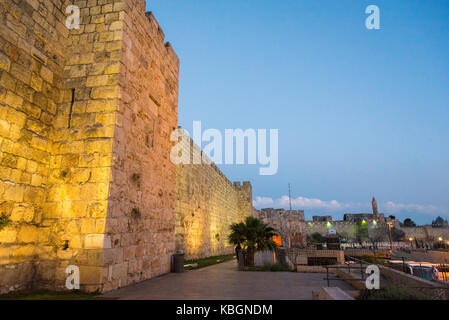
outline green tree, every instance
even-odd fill
[[[316,232],[308,236],[307,237],[307,241],[308,245],[312,245],[320,243],[324,243],[325,241],[325,237],[324,237],[318,232]]]
[[[275,229],[269,226],[261,220],[250,216],[245,219],[245,222],[240,223],[231,225],[231,232],[228,238],[229,243],[236,246],[239,245],[245,249],[256,251],[270,249],[274,249],[276,245],[273,241],[273,237],[277,235],[277,233]]]
[[[406,219],[405,219],[403,223],[404,227],[416,227],[416,223],[409,218],[408,218]]]
[[[355,237],[357,242],[361,244],[369,238],[367,221],[363,220],[357,224],[356,231],[356,235]]]
[[[277,246],[273,241],[273,237],[277,235],[276,230],[265,223],[261,220],[250,216],[245,219],[245,222],[237,223],[231,225],[231,231],[228,237],[228,242],[235,246],[241,245],[242,249],[247,249],[247,262],[248,266],[254,266],[254,252],[270,249],[272,250]]]

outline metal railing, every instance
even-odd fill
[[[344,279],[346,281],[363,281],[366,279],[366,275],[364,271],[365,270],[366,270],[367,265],[371,264],[367,262],[353,257],[348,257],[348,261],[346,261],[344,265],[330,265],[322,266],[327,269],[326,270],[326,278],[323,279],[327,281],[327,286],[330,287],[330,280],[337,280],[339,281],[344,280],[342,279],[337,277],[333,278],[329,277],[329,269],[346,269],[348,270],[348,274],[351,275],[351,270],[360,270],[360,279]],[[355,262],[353,266],[351,262]]]

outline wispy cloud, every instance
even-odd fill
[[[449,209],[438,206],[432,205],[410,204],[397,203],[389,201],[382,205],[385,209],[385,210],[392,213],[409,212],[416,212],[426,214],[434,214],[449,215]]]
[[[340,202],[336,200],[324,200],[316,198],[301,197],[291,198],[292,207],[296,209],[300,209],[318,211],[323,211],[323,213],[365,212],[371,212],[371,202],[361,203],[350,203]],[[414,213],[434,215],[442,215],[449,216],[449,209],[434,205],[409,204],[399,203],[390,201],[379,204],[380,211],[384,212],[387,214],[410,213]],[[268,197],[257,197],[253,202],[253,206],[258,209],[268,207],[285,208],[289,208],[289,197],[285,195],[275,199]]]
[[[253,200],[253,206],[257,208],[273,205],[274,203],[273,199],[270,197],[256,197],[256,200]]]
[[[293,198],[291,199],[292,207],[299,209],[306,209],[317,210],[332,211],[351,210],[349,209],[358,210],[366,210],[370,208],[370,203],[343,203],[336,200],[323,200],[316,198],[309,198],[299,196],[301,197]],[[289,197],[285,195],[279,198],[275,199],[268,197],[257,197],[253,202],[253,207],[260,208],[268,206],[273,206],[281,208],[289,208]]]

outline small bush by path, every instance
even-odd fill
[[[361,290],[359,295],[358,300],[424,300],[425,297],[415,294],[405,287],[389,287],[376,290],[369,290],[367,289]]]
[[[193,260],[189,260],[185,261],[184,266],[185,266],[185,270],[193,270],[198,269],[217,264],[233,260],[237,257],[236,256],[232,254],[230,255],[226,255],[216,256],[200,259]]]

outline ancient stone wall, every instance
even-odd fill
[[[0,2],[0,160],[0,213],[8,217],[12,222],[0,232],[0,291],[22,289],[31,285],[34,279],[35,257],[53,248],[39,245],[43,240],[37,228],[44,224],[47,217],[46,206],[47,188],[52,182],[50,169],[53,163],[54,137],[53,125],[55,121],[59,106],[64,97],[62,82],[67,51],[69,31],[64,25],[64,7],[61,1],[36,1],[13,0]]]
[[[96,1],[75,1],[74,4],[80,8],[80,29],[69,31],[68,44],[64,52],[66,57],[62,82],[61,100],[54,123],[53,146],[43,223],[39,227],[41,253],[37,258],[35,279],[39,286],[54,289],[64,288],[66,265],[75,265],[80,267],[82,288],[86,290],[103,290],[102,285],[108,275],[107,269],[98,263],[98,257],[102,255],[102,249],[110,247],[110,238],[105,232],[105,226],[108,215],[108,204],[116,113],[118,109],[120,66],[122,51],[122,22],[125,10],[125,2],[106,0]],[[71,2],[65,2],[62,8],[63,12]]]
[[[293,210],[277,209],[268,208],[257,211],[257,216],[276,230],[281,238],[282,244],[285,248],[300,247],[305,245],[304,230],[304,221],[305,219],[303,210]]]
[[[174,251],[174,223],[175,167],[169,160],[171,143],[168,135],[177,125],[177,105],[179,61],[169,44],[164,44],[164,35],[153,16],[145,13],[145,0],[80,0],[76,1],[44,0],[12,0],[0,2],[0,213],[10,218],[11,223],[0,232],[0,292],[33,287],[55,289],[64,288],[66,266],[73,264],[80,267],[82,289],[106,291],[167,272],[169,268],[169,255]],[[80,29],[69,31],[65,25],[65,8],[73,4],[80,8]]]
[[[336,230],[337,233],[341,234],[345,234],[350,237],[354,237],[356,236],[358,224],[354,222],[340,221],[333,221],[330,227]],[[327,222],[306,222],[304,226],[304,232],[305,236],[310,235],[317,232],[324,235],[328,233],[328,227]]]
[[[230,231],[229,228],[231,224],[243,221],[245,217],[252,215],[252,188],[249,182],[231,183],[218,168],[214,163],[193,164],[194,148],[199,154],[203,154],[190,138],[183,146],[183,152],[190,154],[191,164],[178,164],[176,174],[177,187],[175,208],[176,214],[176,250],[184,252],[186,259],[194,259],[227,254],[232,254],[235,250],[226,242]]]
[[[413,227],[401,227],[400,229],[405,232],[405,238],[408,239],[412,238],[414,239],[426,241],[438,241],[440,237],[447,243],[449,240],[449,228],[434,228],[430,225],[425,226]]]
[[[317,232],[323,234],[327,234],[328,228],[334,229],[339,233],[343,235],[347,235],[350,237],[355,237],[357,232],[358,224],[354,222],[342,221],[332,221],[329,227],[326,222],[321,222],[311,221],[304,224],[304,233],[306,236]],[[401,227],[397,225],[396,228],[405,232],[405,238],[407,242],[411,238],[421,241],[437,241],[441,237],[445,242],[449,240],[449,228],[433,228],[430,226],[408,227]],[[368,223],[368,231],[370,235],[374,235],[376,228],[383,228],[387,231],[387,226],[384,224],[379,224],[375,227],[370,220]]]
[[[120,79],[121,96],[117,116],[113,147],[114,155],[110,193],[106,233],[112,233],[112,247],[108,256],[120,257],[114,261],[109,274],[109,288],[115,288],[148,279],[170,271],[170,257],[175,248],[174,232],[175,228],[175,215],[174,210],[176,179],[176,169],[169,156],[172,145],[169,134],[178,127],[178,86],[179,60],[170,45],[164,42],[164,35],[159,25],[151,13],[145,14],[145,1],[137,0],[129,0],[125,13],[123,31],[123,52]]]

